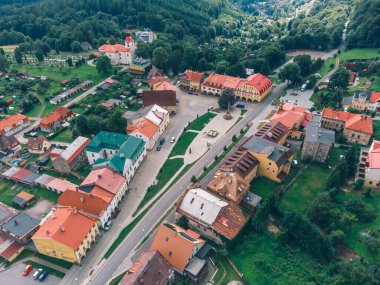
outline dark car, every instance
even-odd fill
[[[161,138],[159,143],[161,144],[159,145],[163,145],[165,141],[165,138]]]
[[[156,149],[156,151],[160,151],[161,149],[161,145],[158,145]]]
[[[38,280],[41,282],[45,280],[48,275],[48,272],[44,270],[43,270],[41,274],[39,275]]]

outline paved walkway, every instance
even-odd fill
[[[236,108],[231,112],[232,118],[231,120],[226,120],[222,117],[225,115],[225,112],[218,113],[218,115],[212,119],[198,135],[197,135],[188,148],[184,157],[184,162],[186,165],[195,162],[211,148],[213,144],[223,137],[226,132],[236,123],[240,116],[241,110]],[[219,132],[216,137],[212,137],[207,135],[210,130]],[[191,154],[190,150],[191,148]]]

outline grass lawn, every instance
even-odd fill
[[[184,155],[186,152],[189,146],[198,134],[199,133],[189,132],[191,131],[186,131],[185,133],[184,131],[178,139],[169,156],[170,157],[176,156],[179,155]]]
[[[352,49],[341,53],[337,56],[341,59],[347,61],[345,60],[362,59],[372,59],[380,56],[379,50],[374,48],[364,48],[360,49]]]
[[[336,62],[335,58],[331,57],[331,58],[326,59],[322,67],[316,72],[314,73],[318,73],[323,77],[325,75],[331,70],[330,65],[333,64],[335,65],[335,60]]]
[[[217,253],[213,252],[210,256],[213,261],[218,269],[218,271],[213,280],[215,284],[220,285],[225,285],[229,283],[231,281],[239,281],[243,280],[240,277],[232,267],[228,261],[225,257]]]
[[[25,262],[24,260],[24,264],[29,264],[33,265],[34,268],[41,268],[45,270],[50,274],[55,276],[59,278],[63,278],[65,275],[66,274],[62,272],[52,268],[46,266],[30,260],[26,260]]]
[[[373,129],[374,133],[373,136],[376,140],[380,140],[380,121],[376,120],[377,121],[373,121]]]
[[[60,142],[69,143],[73,142],[72,131],[71,129],[67,129],[60,133],[56,136],[51,139],[53,141]]]
[[[72,266],[74,264],[67,261],[55,258],[45,255],[37,253],[36,252],[35,256],[40,259],[51,263],[57,265],[66,269],[70,269]]]
[[[296,209],[299,214],[305,215],[310,205],[318,195],[319,193],[323,192],[327,181],[330,175],[331,171],[329,168],[323,165],[316,164],[312,164],[312,165],[303,171],[303,172],[290,187],[286,191],[283,197],[280,201],[279,205],[282,210],[287,211],[293,211]]]
[[[342,155],[346,152],[343,149],[339,148],[332,148],[327,159],[327,161],[328,165],[335,166],[339,163],[340,157],[340,155]]]
[[[318,284],[328,284],[326,280],[322,279],[327,275],[322,275],[320,271],[321,265],[316,262],[310,257],[298,250],[294,250],[284,245],[274,237],[268,233],[258,234],[251,230],[247,230],[233,249],[228,253],[231,259],[239,271],[243,273],[246,284],[265,285],[271,285]]]
[[[194,130],[201,131],[207,124],[210,120],[216,116],[216,114],[214,113],[208,112],[193,121],[185,128],[188,130]]]
[[[355,86],[349,86],[348,91],[353,94],[355,91],[360,90],[366,90],[367,88],[365,84],[366,80],[364,79],[367,79],[363,76],[359,77],[359,84]]]
[[[127,272],[123,272],[123,273],[113,279],[109,284],[110,285],[117,285],[119,284],[121,280],[124,276],[126,273]]]
[[[374,81],[372,83],[369,88],[369,90],[374,91],[380,91],[380,76],[376,76]]]
[[[40,102],[38,104],[34,104],[32,109],[31,110],[27,112],[23,112],[24,115],[30,117],[37,117],[39,114],[42,108],[42,106]]]
[[[280,184],[262,176],[260,176],[251,181],[251,191],[260,196],[264,198],[270,195],[275,188]]]

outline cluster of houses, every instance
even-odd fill
[[[356,110],[363,111],[376,111],[380,110],[380,92],[366,91],[357,90],[354,94],[353,96],[345,97],[344,96],[343,101],[342,103],[344,108],[347,109],[351,108]]]
[[[270,79],[258,73],[250,75],[248,78],[243,79],[236,77],[211,73],[206,79],[202,73],[189,70],[187,70],[180,77],[180,81],[179,85],[182,89],[201,92],[207,94],[220,96],[224,90],[228,90],[232,91],[236,98],[252,102],[260,102],[272,91],[272,83]]]

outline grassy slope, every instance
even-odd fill
[[[177,142],[173,148],[169,156],[171,157],[179,155],[183,155],[186,153],[187,149],[192,142],[198,134],[199,133],[190,132],[186,131],[188,132],[183,132],[180,137],[179,137]]]

